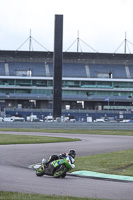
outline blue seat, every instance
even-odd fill
[[[100,74],[102,76],[103,74],[103,78],[109,78],[109,73],[112,73],[112,77],[115,78],[127,78],[127,75],[125,69],[125,65],[118,65],[114,64],[116,65],[110,64],[111,65],[107,64],[89,64],[89,66],[91,78],[98,78]]]
[[[29,62],[10,62],[8,63],[9,67],[9,75],[14,76],[20,73],[20,75],[25,76],[23,75],[27,76],[28,75],[24,72],[31,71],[31,76],[46,76],[45,66],[44,63],[39,62],[37,63],[31,62],[33,63]]]
[[[0,76],[5,75],[5,64],[2,62],[0,62]]]

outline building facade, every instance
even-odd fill
[[[118,54],[96,53],[84,53],[64,52],[63,55],[62,80],[62,110],[69,110],[89,111],[118,111],[132,111],[133,107],[133,54]],[[13,51],[0,51],[0,106],[1,110],[22,109],[36,109],[45,110],[52,109],[53,97],[53,52]]]

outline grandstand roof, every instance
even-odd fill
[[[86,53],[80,52],[63,52],[63,58],[66,59],[98,59],[121,60],[132,60],[133,62],[133,54],[123,54],[105,53],[90,53],[84,52]],[[13,58],[53,58],[53,52],[47,51],[12,51],[0,50],[0,59],[7,59],[12,57]]]

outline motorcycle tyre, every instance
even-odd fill
[[[63,174],[61,178],[65,178],[66,174],[65,172],[64,176]]]
[[[60,175],[55,176],[56,170],[60,169],[58,168],[56,168],[56,169],[53,176],[55,177],[53,178],[61,178],[59,177],[64,178],[66,176],[66,172],[69,170],[63,165],[65,168],[64,172],[63,170],[62,173],[58,174]]]
[[[40,166],[36,171],[36,175],[39,176],[43,176],[44,174],[44,169],[41,170],[42,167]]]

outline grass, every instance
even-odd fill
[[[81,134],[92,134],[107,135],[126,135],[133,136],[133,131],[131,130],[99,130],[91,129],[93,130],[89,129],[28,129],[24,128],[26,129],[14,128],[0,128],[0,131],[21,132],[39,132],[54,133],[66,133]]]
[[[80,141],[79,139],[66,138],[60,137],[54,137],[42,136],[22,135],[4,134],[0,134],[0,145],[13,144],[27,144],[42,143],[52,143],[61,142],[65,142]]]
[[[54,196],[56,195],[50,196],[46,195],[34,194],[27,194],[15,192],[8,192],[0,191],[0,200],[95,200],[97,199],[87,198],[75,197],[59,196]],[[106,199],[101,199],[104,200]]]
[[[120,175],[133,176],[133,149],[127,149],[129,150],[120,151],[109,153],[100,154],[88,156],[83,157],[79,157],[75,158],[76,162],[75,161],[76,166],[74,169],[74,171],[85,170],[110,174]]]

